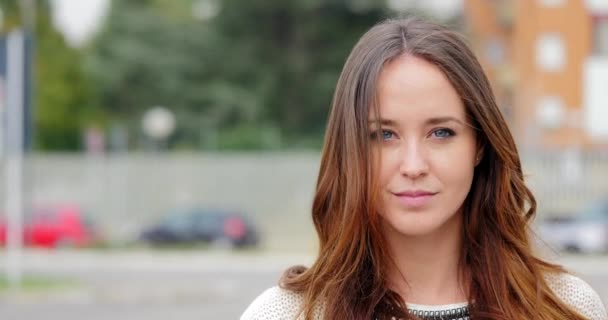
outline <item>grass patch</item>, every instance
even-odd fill
[[[62,278],[58,278],[43,276],[23,275],[21,280],[21,284],[19,289],[23,291],[43,291],[59,289],[70,288],[77,286],[78,284],[75,280],[71,279]],[[0,293],[8,292],[14,289],[13,288],[6,277],[6,275],[2,275],[0,278]]]
[[[227,247],[222,247],[214,246],[214,244],[203,242],[199,242],[164,244],[151,244],[143,242],[123,242],[125,243],[120,243],[97,245],[85,248],[88,250],[101,251],[99,252],[110,251],[128,252],[131,251],[156,251],[161,252],[182,251],[187,252],[223,250],[229,252],[259,252],[264,249],[262,246]]]

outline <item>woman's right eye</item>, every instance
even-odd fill
[[[371,133],[371,138],[375,140],[378,140],[379,136],[383,141],[390,140],[394,137],[394,133],[392,131],[386,130],[380,130]]]

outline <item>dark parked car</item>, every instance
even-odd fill
[[[542,240],[555,249],[567,251],[586,253],[593,253],[608,252],[608,199],[604,199],[593,203],[576,214],[567,217],[551,218],[544,220],[539,226],[539,232]]]
[[[256,246],[259,241],[259,236],[255,227],[252,222],[240,213],[220,210],[198,209],[192,209],[190,210],[180,211],[169,214],[165,219],[141,232],[140,239],[148,243],[155,245],[186,244],[207,243],[224,246],[237,247]]]

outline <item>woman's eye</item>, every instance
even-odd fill
[[[375,132],[374,131],[371,135],[371,138],[374,140],[378,140],[379,137],[382,141],[393,139],[394,135],[394,133],[390,131],[386,130],[380,130]]]
[[[445,139],[450,137],[454,135],[454,131],[450,129],[445,128],[441,128],[441,129],[434,130],[432,133],[433,136],[440,139]]]
[[[385,130],[382,130],[382,139],[384,140],[388,140],[392,138],[393,138],[393,133],[389,131]]]

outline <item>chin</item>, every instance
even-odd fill
[[[401,223],[403,224],[391,225],[391,226],[397,233],[403,236],[410,237],[418,237],[423,236],[430,235],[436,232],[441,229],[439,225],[427,224],[409,224]]]
[[[455,218],[459,215],[455,214],[449,216],[441,215],[436,212],[432,212],[402,212],[387,216],[384,219],[387,225],[395,232],[402,236],[409,237],[417,237],[430,235],[441,232],[458,222]]]

